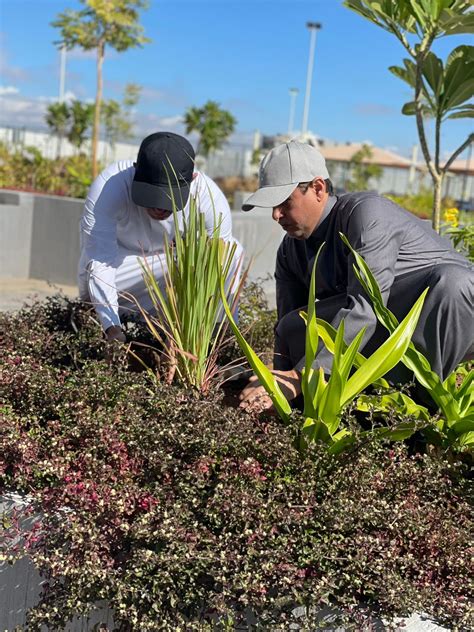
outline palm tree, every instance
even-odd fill
[[[79,152],[86,138],[86,132],[92,125],[94,113],[94,105],[75,100],[72,103],[70,107],[71,117],[71,125],[68,134],[68,140]]]
[[[184,119],[187,134],[191,133],[195,131],[199,133],[199,141],[196,153],[200,153],[207,157],[210,152],[220,148],[231,134],[234,130],[237,122],[234,116],[229,112],[220,108],[220,105],[214,101],[207,101],[202,108],[195,107],[191,107],[186,111]]]
[[[57,135],[57,158],[60,158],[62,141],[66,133],[70,118],[70,111],[68,105],[64,102],[55,102],[47,107],[46,122],[52,133]]]

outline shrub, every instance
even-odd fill
[[[301,456],[294,446],[294,436],[302,421],[294,414],[287,427],[271,417],[257,418],[224,406],[219,392],[204,399],[189,391],[156,383],[145,373],[130,373],[124,356],[112,365],[100,359],[103,342],[87,311],[77,303],[58,300],[15,315],[0,315],[6,343],[0,354],[5,397],[0,426],[0,489],[28,492],[41,519],[26,537],[25,548],[47,580],[40,603],[30,617],[30,628],[62,629],[73,612],[86,612],[96,600],[106,599],[115,612],[116,624],[123,630],[207,629],[213,616],[222,616],[231,624],[241,621],[248,606],[267,630],[288,629],[295,604],[309,608],[297,622],[305,629],[315,629],[315,613],[311,610],[327,603],[340,609],[346,621],[357,629],[366,629],[374,615],[388,616],[422,610],[448,625],[469,628],[469,511],[464,466],[426,457],[411,457],[404,446],[391,447],[367,443],[336,459],[314,444]]]
[[[429,219],[432,217],[433,197],[433,191],[430,189],[421,189],[418,193],[409,195],[387,195],[385,196],[422,219]],[[452,198],[443,198],[442,203],[442,211],[453,206],[453,202]]]

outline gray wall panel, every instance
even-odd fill
[[[79,222],[83,208],[83,201],[69,198],[35,195],[34,204],[29,277],[48,280],[54,282],[72,284],[76,284],[77,266],[79,255]]]
[[[21,277],[25,278],[29,277],[33,211],[33,196],[28,194],[9,192],[1,192],[0,199],[0,275],[4,277]]]

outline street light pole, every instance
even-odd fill
[[[288,126],[288,136],[292,135],[294,129],[295,107],[296,102],[296,98],[299,92],[298,88],[289,88],[290,100],[290,106]]]
[[[305,95],[302,130],[302,135],[306,134],[308,127],[309,108],[311,92],[311,86],[313,71],[316,36],[316,31],[322,28],[322,24],[315,22],[307,22],[306,26],[310,31],[310,46],[308,64]]]
[[[60,51],[60,72],[59,95],[59,102],[63,102],[65,94],[65,85],[66,63],[66,45],[62,44]]]

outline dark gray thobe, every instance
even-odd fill
[[[278,250],[275,276],[276,280],[278,319],[276,331],[274,366],[278,369],[302,368],[304,364],[305,324],[298,311],[306,309],[311,275],[315,255],[320,245],[325,242],[318,264],[316,275],[317,316],[337,327],[341,320],[345,319],[345,341],[350,343],[363,326],[367,328],[360,351],[368,356],[387,336],[386,330],[378,324],[369,299],[354,274],[354,258],[339,236],[340,231],[345,234],[352,246],[365,260],[379,283],[384,301],[400,320],[404,317],[425,288],[430,287],[413,339],[417,348],[425,354],[434,370],[444,379],[459,363],[473,352],[474,328],[473,310],[474,300],[474,268],[462,255],[453,250],[448,240],[439,236],[426,221],[421,220],[386,198],[372,193],[351,193],[329,198],[318,226],[308,240],[298,240],[286,235]],[[314,365],[330,373],[333,356],[324,348],[320,348]],[[410,379],[400,366],[390,377],[395,380]]]

